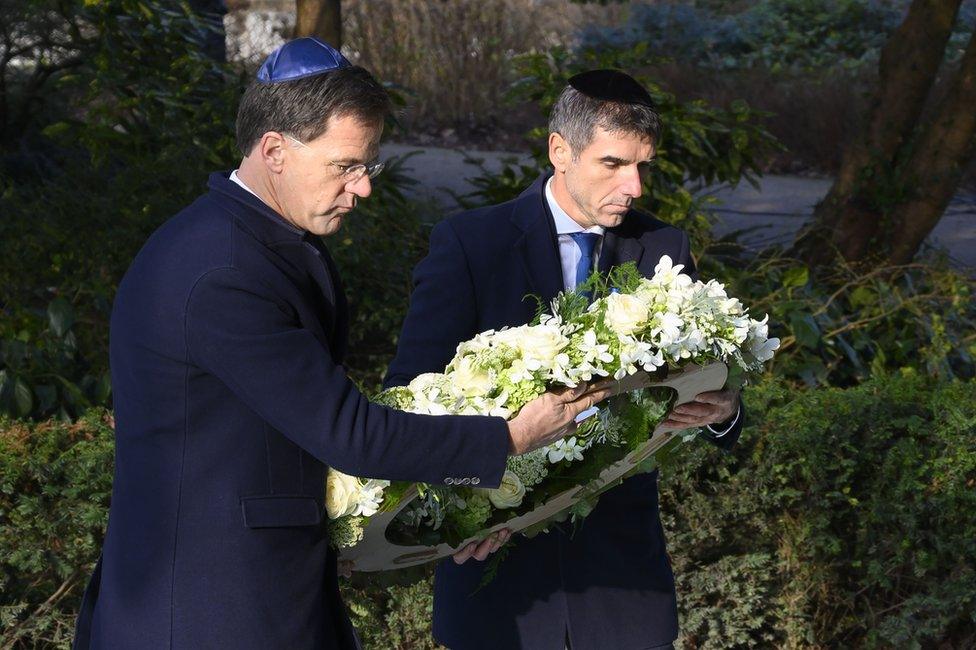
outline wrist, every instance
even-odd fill
[[[524,437],[521,428],[517,422],[515,420],[507,422],[509,439],[508,452],[509,456],[514,456],[522,453],[522,441]]]

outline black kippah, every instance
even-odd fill
[[[569,85],[581,93],[590,97],[607,101],[642,105],[653,109],[654,105],[651,96],[637,81],[627,74],[617,70],[607,69],[599,69],[583,72],[575,75],[568,80]]]

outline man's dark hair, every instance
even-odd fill
[[[353,116],[365,124],[381,124],[391,110],[391,101],[385,89],[368,71],[358,66],[350,66],[325,73],[290,81],[271,83],[252,82],[245,92],[239,107],[236,123],[237,146],[245,157],[267,131],[276,131],[290,135],[305,143],[315,139],[325,132],[329,119],[335,116]]]
[[[637,134],[649,138],[656,145],[660,134],[660,119],[655,110],[648,106],[641,104],[602,100],[585,95],[571,86],[566,86],[555,103],[550,114],[549,133],[558,133],[568,142],[575,158],[589,145],[594,136],[596,128],[600,127],[612,133]]]

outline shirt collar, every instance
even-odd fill
[[[231,212],[250,226],[250,230],[266,243],[284,240],[303,240],[310,234],[290,224],[278,213],[242,184],[231,180],[230,175],[226,172],[215,172],[210,175],[208,186],[210,190],[226,198],[231,199],[233,203],[227,205]]]
[[[545,197],[553,216],[557,235],[568,234],[578,232],[584,232],[594,233],[602,236],[604,233],[604,227],[597,225],[585,229],[572,219],[568,214],[557,202],[552,192],[551,186],[554,178],[550,177],[546,183],[545,188]]]
[[[257,197],[258,195],[240,179],[237,168],[230,174],[229,180],[235,183],[247,191],[251,194]]]

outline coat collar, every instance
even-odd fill
[[[308,241],[309,233],[290,224],[279,214],[259,198],[230,180],[230,172],[218,172],[210,174],[207,187],[222,198],[230,199],[229,208],[259,240],[266,244],[285,242]]]
[[[552,172],[543,174],[514,201],[511,221],[522,233],[515,243],[515,248],[519,253],[523,266],[533,293],[541,298],[544,304],[548,304],[562,288],[561,268],[554,222],[544,195],[545,184]]]
[[[632,261],[639,267],[645,250],[639,238],[628,234],[626,225],[627,217],[624,222],[615,228],[606,231],[598,267],[602,273],[608,273],[612,267]]]
[[[224,206],[257,240],[311,277],[328,303],[334,306],[330,318],[330,330],[338,325],[342,328],[345,324],[335,322],[345,318],[346,300],[334,261],[322,239],[289,223],[280,215],[260,199],[229,179],[230,172],[219,172],[209,175],[208,188],[216,194]]]
[[[547,305],[563,287],[557,237],[553,218],[545,198],[545,185],[553,172],[547,171],[540,175],[534,183],[515,199],[511,218],[514,224],[523,233],[514,246],[521,252],[521,258],[533,292],[539,295]],[[598,269],[605,274],[614,266],[633,260],[639,267],[645,248],[629,227],[629,215],[616,227],[605,230]]]

